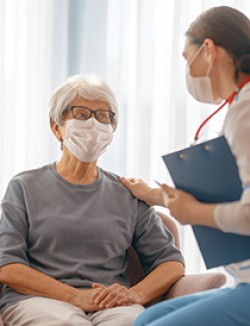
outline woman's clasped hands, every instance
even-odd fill
[[[137,294],[133,293],[133,288],[129,289],[122,285],[117,283],[108,286],[98,283],[92,283],[92,289],[85,290],[81,290],[77,289],[77,293],[76,293],[74,301],[74,305],[78,306],[81,309],[88,312],[92,312],[104,309],[120,306],[129,306],[137,302],[136,295]]]

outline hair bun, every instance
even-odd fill
[[[240,58],[239,57],[239,61],[238,68],[239,66],[239,71],[243,73],[250,74],[250,50],[248,53],[244,55]]]

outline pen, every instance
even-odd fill
[[[158,182],[160,181],[155,180],[154,181],[158,186],[162,187],[162,183]]]

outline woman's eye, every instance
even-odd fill
[[[75,117],[78,119],[80,119],[84,120],[88,119],[88,114],[84,113],[76,113]]]

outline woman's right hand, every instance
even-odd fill
[[[148,184],[143,181],[139,179],[131,178],[120,177],[120,182],[129,190],[130,190],[133,195],[139,199],[145,202],[150,206],[156,205],[163,206],[164,206],[163,199],[163,190],[160,188],[151,188]]]
[[[87,289],[82,290],[78,289],[74,289],[76,290],[71,302],[70,303],[76,306],[82,310],[86,312],[93,312],[104,309],[104,307],[102,307],[98,304],[95,304],[95,298],[106,288],[104,287],[105,288]]]

